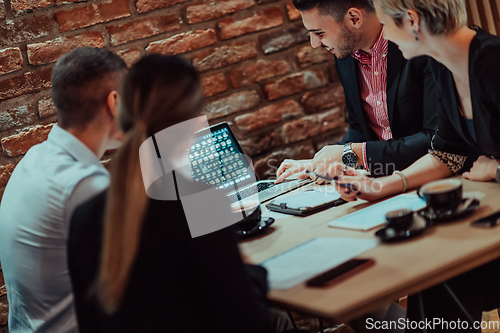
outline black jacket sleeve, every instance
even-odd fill
[[[437,125],[437,105],[435,85],[428,58],[419,58],[414,60],[414,64],[409,64],[406,66],[414,66],[412,75],[405,73],[408,76],[401,79],[407,81],[401,84],[412,85],[416,87],[407,103],[399,105],[397,104],[401,101],[397,100],[395,107],[402,108],[393,112],[398,112],[402,117],[407,117],[419,123],[420,131],[414,134],[403,136],[385,141],[370,141],[366,143],[366,155],[369,172],[374,176],[382,176],[391,174],[396,170],[402,170],[409,166],[421,157],[427,153]],[[394,123],[393,133],[404,131],[404,128],[394,128],[397,126],[405,126],[400,124]],[[403,110],[407,107],[412,110]]]

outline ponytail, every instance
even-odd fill
[[[97,297],[104,311],[111,314],[116,311],[123,298],[129,279],[131,270],[138,252],[143,221],[148,204],[148,200],[142,179],[139,157],[139,149],[141,145],[147,138],[146,128],[142,126],[135,126],[126,134],[122,146],[115,157],[112,165],[111,180],[111,185],[108,191],[105,213],[100,268],[97,280]]]

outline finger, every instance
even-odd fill
[[[298,167],[294,167],[287,170],[276,179],[275,184],[282,182],[284,180],[290,176],[296,173],[303,171],[303,167],[297,166]]]
[[[324,175],[326,175],[328,170],[328,168],[325,164],[321,163],[319,164],[317,164],[314,170],[317,174]]]
[[[332,178],[342,175],[344,167],[342,163],[334,163],[328,168],[327,173],[327,175]]]
[[[312,180],[312,175],[311,175],[305,171],[300,172],[297,176],[298,179],[304,179],[311,178]]]
[[[470,172],[465,172],[462,174],[463,178],[471,180],[470,179]]]
[[[358,195],[357,192],[353,192],[349,191],[342,187],[338,186],[338,184],[335,184],[335,187],[341,196],[341,198],[347,201],[354,201],[356,200]]]
[[[280,166],[278,169],[276,174],[278,178],[283,172],[284,172],[288,169],[290,168],[291,164],[287,162],[286,163],[286,159]]]
[[[323,179],[318,177],[316,180],[316,184],[321,185],[325,183],[326,181]]]

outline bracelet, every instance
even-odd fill
[[[497,183],[500,183],[500,163],[497,168],[496,175],[495,179]]]
[[[401,178],[403,181],[403,189],[401,193],[402,193],[406,192],[407,188],[407,179],[405,175],[400,171],[397,170],[393,172],[393,175],[396,174],[401,177]]]

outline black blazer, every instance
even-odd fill
[[[388,107],[388,113],[393,139],[386,141],[381,141],[370,127],[368,118],[362,106],[357,61],[352,57],[342,60],[335,59],[337,72],[344,89],[346,101],[346,110],[350,127],[342,140],[338,144],[366,142],[366,151],[368,168],[373,176],[380,176],[390,174],[395,170],[402,170],[427,153],[437,124],[435,88],[427,57],[421,57],[410,60],[404,59],[400,50],[394,43],[389,42],[388,51],[387,95]]]
[[[438,132],[433,143],[434,148],[441,151],[463,155],[469,157],[465,169],[468,169],[471,165],[480,155],[493,156],[498,159],[500,154],[500,38],[490,34],[477,27],[477,33],[471,43],[469,50],[469,77],[473,115],[474,130],[477,141],[473,140],[468,131],[465,119],[460,113],[458,95],[452,73],[443,65],[434,60],[430,65],[437,84],[438,111],[439,113]]]
[[[69,269],[73,287],[78,321],[81,333],[93,332],[197,332],[233,332],[258,333],[270,331],[271,321],[265,298],[267,288],[265,268],[256,266],[244,266],[238,252],[233,229],[227,228],[192,239],[181,202],[150,200],[146,219],[142,230],[140,248],[122,304],[117,313],[107,316],[99,307],[91,291],[98,271],[106,193],[102,193],[81,206],[76,210],[71,223],[68,248]]]

